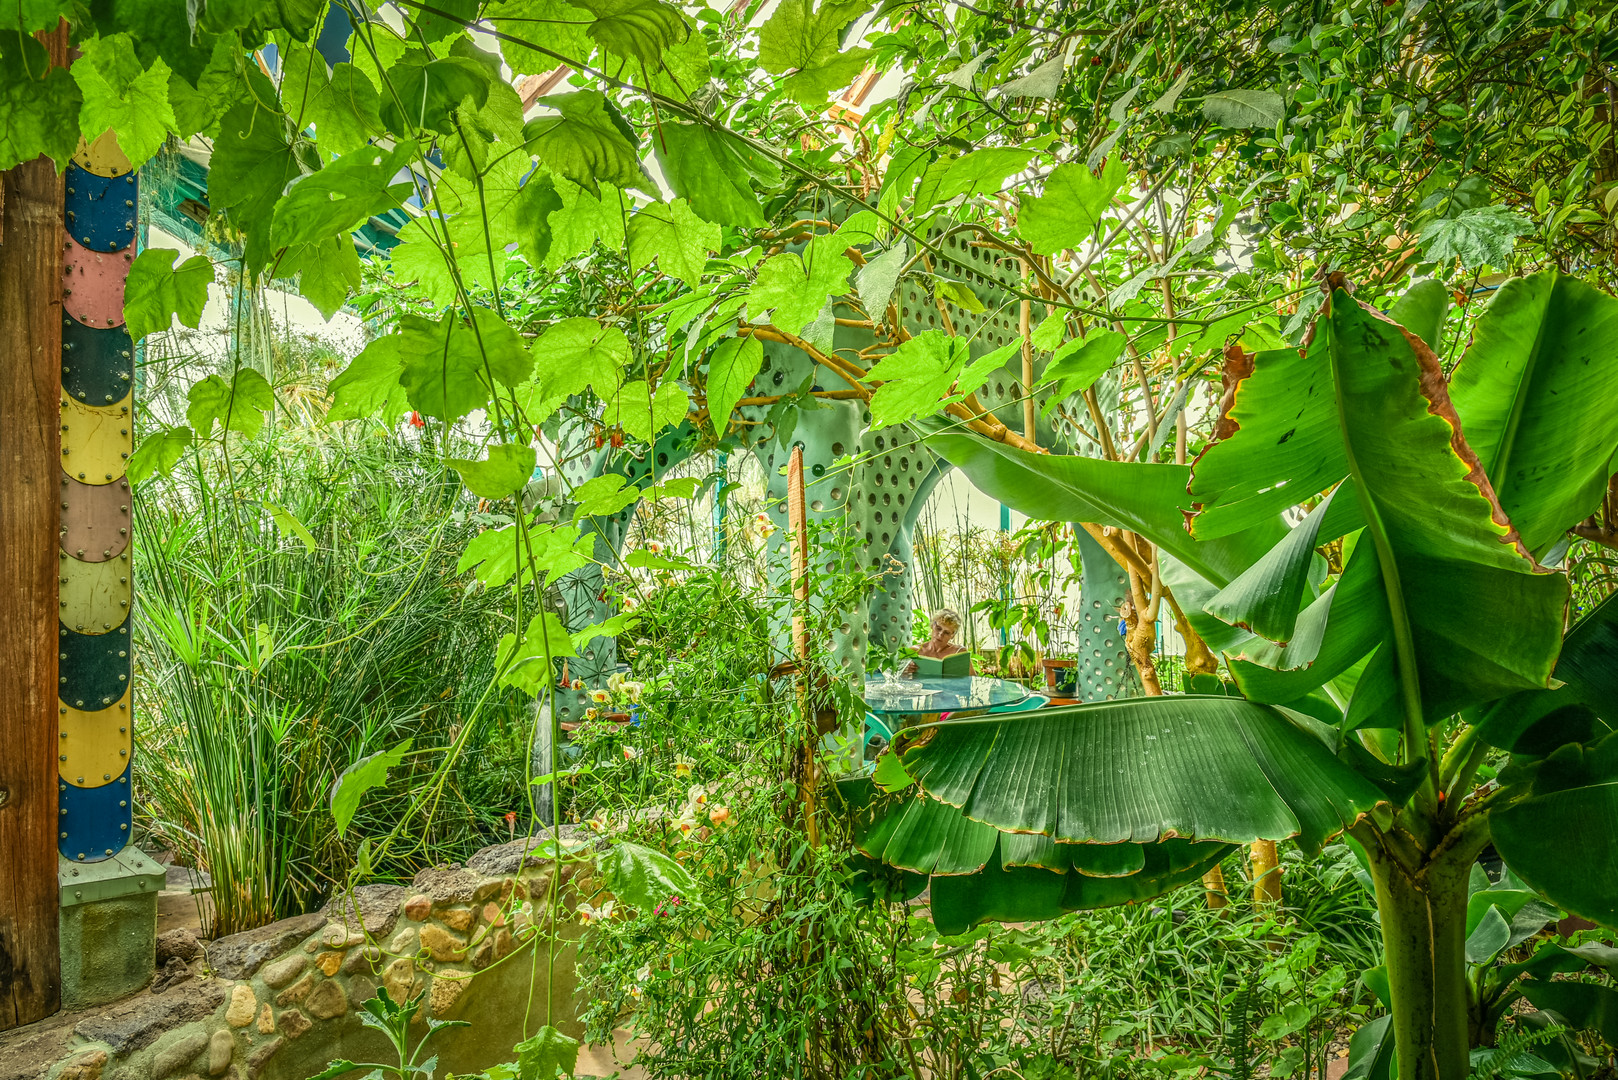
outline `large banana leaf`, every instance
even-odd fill
[[[1526,883],[1569,912],[1611,927],[1618,927],[1618,735],[1610,735],[1592,747],[1569,743],[1542,760],[1514,766],[1501,774],[1503,805],[1490,814],[1493,841],[1502,858]]]
[[[1012,865],[1005,862],[1005,837],[1000,850],[981,872],[969,876],[937,877],[931,881],[930,908],[936,927],[944,934],[957,934],[986,921],[1019,922],[1054,918],[1066,912],[1148,900],[1196,880],[1233,851],[1232,845],[1171,840],[1143,847],[1147,862],[1139,874],[1112,878],[1056,873],[1042,868]]]
[[[1423,341],[1339,292],[1332,303],[1329,350],[1342,438],[1368,528],[1358,547],[1376,550],[1392,634],[1409,625],[1426,714],[1440,717],[1469,704],[1519,690],[1547,686],[1558,649],[1568,593],[1565,577],[1543,571],[1528,552],[1496,500],[1476,458],[1464,440],[1436,357]]]
[[[1613,469],[1618,437],[1618,301],[1552,269],[1502,286],[1474,328],[1472,342],[1450,380],[1450,391],[1467,440],[1486,470],[1500,503],[1531,551],[1542,552],[1598,506]]]
[[[1281,512],[1310,498],[1341,480],[1348,472],[1333,395],[1332,377],[1324,342],[1317,340],[1307,352],[1291,349],[1263,351],[1253,356],[1251,372],[1236,383],[1232,404],[1223,417],[1219,440],[1207,447],[1193,463],[1189,493],[1198,510],[1190,524],[1195,536],[1211,541],[1279,518]],[[1317,336],[1324,336],[1330,325],[1324,319],[1317,323]]]
[[[1542,756],[1569,742],[1585,742],[1600,738],[1618,726],[1618,592],[1587,613],[1566,635],[1555,669],[1555,678],[1564,684],[1554,689],[1520,692],[1493,703],[1472,718],[1483,741],[1512,753]]]
[[[1187,466],[1118,462],[1068,455],[1043,455],[1020,450],[935,422],[920,422],[928,447],[964,472],[976,488],[1011,508],[1037,520],[1096,523],[1128,529],[1143,536],[1219,586],[1227,584],[1267,552],[1286,532],[1278,515],[1238,533],[1212,541],[1197,541],[1185,530],[1184,515],[1192,505],[1185,489],[1191,473]]]
[[[1063,843],[1154,843],[1165,838],[1235,842],[1296,837],[1304,848],[1314,849],[1385,798],[1375,785],[1338,759],[1315,734],[1278,709],[1230,697],[1169,696],[1087,704],[998,719],[991,716],[938,724],[930,738],[903,754],[904,766],[931,796],[1003,831],[1043,834]]]

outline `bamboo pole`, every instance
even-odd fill
[[[816,800],[815,750],[816,730],[809,700],[809,646],[806,612],[809,594],[808,575],[808,543],[802,446],[794,446],[789,460],[787,501],[791,556],[791,585],[794,602],[791,629],[793,647],[798,663],[797,697],[803,725],[802,757],[799,784],[806,836],[812,848],[819,846]]]

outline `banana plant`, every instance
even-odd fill
[[[1464,1080],[1468,1073],[1467,898],[1472,865],[1490,840],[1517,877],[1563,910],[1618,927],[1618,603],[1608,600],[1567,631],[1570,589],[1555,567],[1566,533],[1601,501],[1618,447],[1618,302],[1554,271],[1507,283],[1476,324],[1471,345],[1450,378],[1429,345],[1437,324],[1429,288],[1382,314],[1339,290],[1329,299],[1307,348],[1230,355],[1219,438],[1190,466],[1115,463],[1030,453],[939,427],[928,442],[989,495],[1034,518],[1089,522],[1137,532],[1159,548],[1162,569],[1201,636],[1222,655],[1242,697],[1169,696],[934,724],[897,741],[865,791],[853,793],[858,847],[901,873],[931,875],[934,916],[944,924],[1047,917],[1060,911],[1145,898],[1192,879],[1235,844],[1292,837],[1307,851],[1346,831],[1365,849],[1381,918],[1398,1072],[1402,1080]],[[1489,757],[1508,758],[1495,781],[1474,783]]]

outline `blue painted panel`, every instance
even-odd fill
[[[65,174],[65,223],[68,233],[83,246],[94,251],[111,252],[129,247],[135,241],[138,197],[138,183],[134,172],[114,177],[100,176],[70,163]]]
[[[84,404],[104,406],[121,401],[130,394],[133,372],[133,345],[127,330],[121,326],[109,328],[90,327],[70,317],[63,317],[63,392]]]
[[[121,700],[131,684],[130,616],[111,633],[93,635],[78,633],[59,623],[59,698],[63,704],[82,710],[93,711],[107,708]]]
[[[82,788],[59,781],[59,851],[67,859],[77,862],[99,862],[119,852],[128,842],[132,820],[129,773],[127,766],[124,773],[111,783],[99,787]]]

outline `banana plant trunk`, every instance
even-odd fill
[[[1363,827],[1354,831],[1366,851],[1376,892],[1391,1001],[1391,1023],[1400,1080],[1466,1080],[1470,1072],[1469,998],[1465,967],[1467,888],[1471,865],[1488,838],[1483,818],[1453,829],[1430,846],[1412,845],[1410,834],[1397,827],[1387,832]]]

